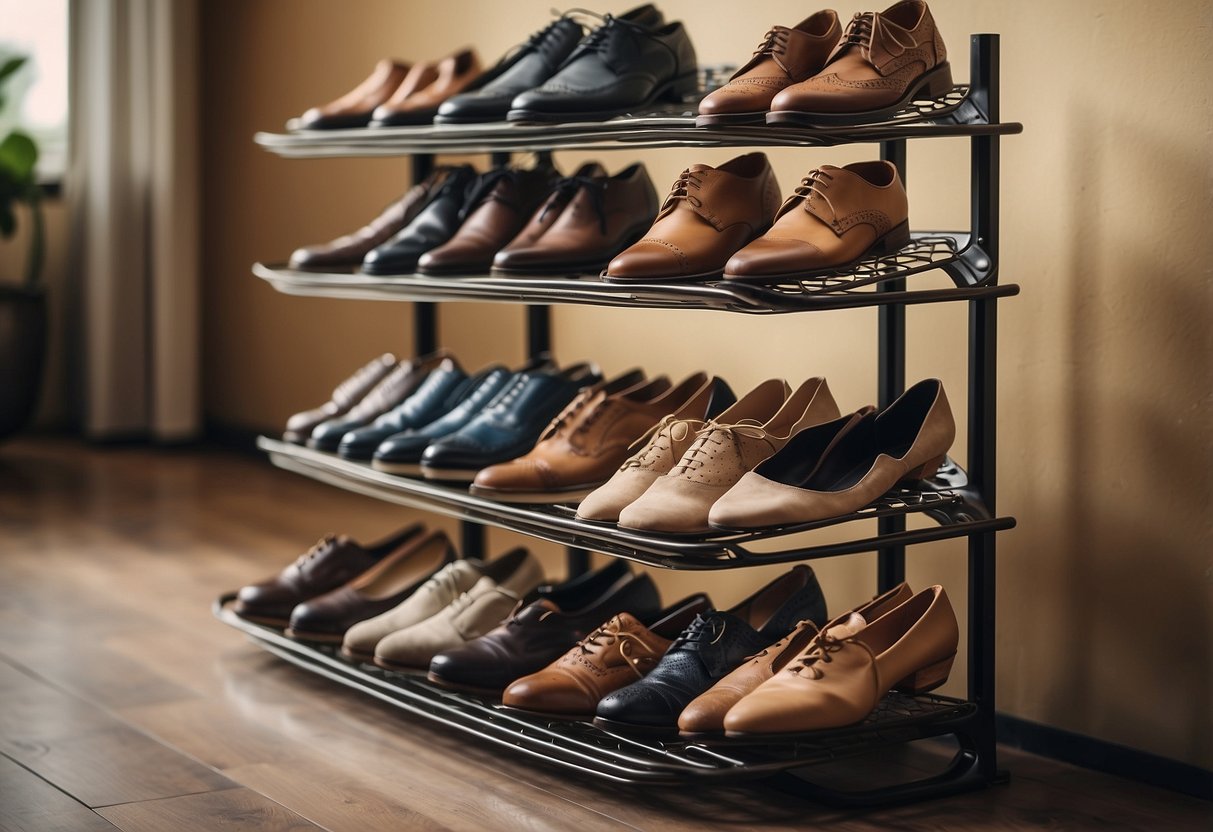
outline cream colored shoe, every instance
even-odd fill
[[[707,423],[671,471],[659,478],[637,499],[620,512],[619,527],[629,529],[686,534],[710,531],[708,520],[711,506],[741,479],[744,474],[779,450],[797,431],[839,417],[839,410],[823,378],[813,378],[806,381],[788,398],[773,409],[772,398],[765,394],[753,403],[752,410],[742,408],[754,394],[748,395],[718,419]]]
[[[526,550],[518,548],[488,564],[483,574],[473,586],[436,614],[405,629],[397,631],[383,638],[375,647],[374,663],[388,669],[427,669],[434,654],[458,647],[485,634],[502,622],[525,596],[541,584],[544,579],[542,568],[537,559]]]

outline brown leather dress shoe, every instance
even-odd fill
[[[712,279],[719,276],[730,255],[766,231],[779,205],[779,189],[766,154],[750,153],[733,159],[717,168],[706,165],[694,165],[683,172],[673,186],[654,222],[645,237],[613,259],[601,277],[613,282],[646,282]]]
[[[396,357],[389,352],[374,359],[340,384],[332,393],[329,401],[315,408],[292,415],[287,422],[283,437],[284,441],[300,444],[304,444],[318,425],[348,412],[385,378],[398,364]]]
[[[443,167],[437,169],[422,182],[412,187],[400,198],[387,207],[382,213],[363,228],[323,244],[299,248],[290,257],[289,266],[295,269],[317,271],[350,270],[358,267],[367,253],[388,240],[410,223],[437,192],[445,180],[450,169]]]
[[[388,99],[375,108],[369,126],[379,127],[424,124],[432,123],[439,107],[443,102],[473,85],[482,74],[482,67],[476,51],[468,47],[441,60],[435,65],[425,65],[403,81]]]
[[[607,175],[606,171],[599,162],[586,162],[571,176],[560,180],[552,190],[519,233],[494,258],[493,272],[504,271],[499,265],[506,253],[515,249],[522,250],[530,250],[535,247],[540,238],[553,226],[578,192],[570,183],[581,180],[593,180],[604,179]]]
[[[455,558],[456,552],[446,535],[439,530],[410,537],[390,553],[381,557],[374,566],[347,584],[299,604],[291,612],[285,636],[302,641],[340,644],[346,631],[356,623],[388,611],[405,600],[434,574]]]
[[[848,726],[864,719],[891,688],[914,694],[930,691],[946,682],[958,646],[959,632],[955,614],[942,587],[933,585],[864,626],[835,628],[846,623],[837,618],[779,672],[733,706],[723,719],[726,736],[794,734]]]
[[[377,63],[371,75],[350,92],[327,104],[309,109],[291,127],[297,129],[335,129],[365,127],[370,121],[373,113],[377,107],[387,101],[404,80],[410,70],[409,64],[384,58]]]
[[[547,503],[580,501],[609,478],[626,458],[635,442],[651,430],[664,415],[680,413],[710,383],[706,373],[697,373],[671,389],[668,380],[662,379],[613,393],[605,389],[588,389],[554,423],[545,437],[526,455],[510,462],[485,469],[478,473],[471,490],[476,494],[507,502]]]
[[[415,524],[404,528],[381,540],[365,547],[347,536],[326,536],[289,566],[273,577],[241,588],[232,607],[233,613],[247,620],[285,629],[295,606],[344,585],[373,567],[389,554],[420,536],[425,531],[423,526]]]
[[[843,34],[836,11],[829,9],[812,15],[793,27],[773,26],[748,62],[738,70],[724,86],[708,94],[699,104],[696,126],[710,126],[736,124],[763,124],[771,102],[777,93],[820,72]]]
[[[643,677],[658,661],[673,641],[699,614],[709,612],[714,608],[709,598],[701,593],[687,598],[657,614],[655,621],[645,624],[628,612],[618,614],[596,629],[561,657],[542,670],[514,681],[503,693],[502,704],[508,707],[560,718],[591,720],[602,697]]]
[[[828,125],[869,123],[889,119],[916,98],[935,98],[946,94],[954,87],[945,47],[927,4],[921,0],[903,0],[880,13],[870,12],[856,14],[849,24],[841,41],[820,73],[777,94],[765,119],[768,124]]]
[[[810,173],[782,206],[771,229],[732,256],[725,267],[724,276],[728,280],[800,278],[846,271],[867,257],[893,253],[904,247],[910,239],[907,196],[895,166],[886,160],[850,164],[842,168],[826,165]]]
[[[536,209],[550,192],[559,174],[548,165],[532,169],[498,168],[482,175],[467,200],[470,213],[456,232],[446,243],[421,255],[417,267],[417,273],[431,275],[485,275],[489,273],[496,253],[518,234]]]
[[[650,226],[658,210],[657,196],[644,164],[637,163],[610,177],[579,175],[561,180],[551,198],[539,211],[526,230],[494,257],[493,273],[519,274],[598,274],[615,255],[637,241]],[[570,194],[558,216],[540,233],[533,236],[528,233],[562,192]]]
[[[818,634],[818,627],[811,621],[801,621],[789,635],[747,660],[686,706],[677,720],[681,735],[692,737],[721,735],[724,731],[724,718],[733,705],[771,678],[807,647]],[[845,623],[853,620],[852,616],[860,615],[860,627],[866,620],[872,620],[908,600],[913,594],[905,582],[837,618]],[[842,632],[836,629],[830,635],[842,638]]]

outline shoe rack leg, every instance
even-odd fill
[[[905,305],[897,304],[879,307],[878,405],[885,408],[905,390]],[[882,592],[895,586],[905,579],[905,546],[887,546],[878,550],[878,590]],[[891,162],[897,167],[902,180],[906,181],[906,140],[881,141],[881,158]],[[878,519],[878,530],[881,535],[897,533],[905,529],[905,517],[898,516]],[[882,282],[877,290],[889,292],[904,291],[905,279]]]
[[[437,347],[438,342],[437,307],[434,303],[414,302],[413,307],[413,353],[415,357],[433,352]],[[434,156],[427,154],[412,155],[412,183],[419,183],[432,173],[434,166]]]

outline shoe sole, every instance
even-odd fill
[[[371,466],[374,469],[386,473],[419,477],[423,476],[422,469],[419,463],[404,463],[388,462],[376,459],[372,459]]]
[[[525,504],[559,504],[580,502],[601,484],[560,491],[532,492],[514,492],[473,486],[469,489],[472,495],[492,499],[498,502]]]
[[[486,264],[456,265],[445,267],[419,267],[414,271],[417,275],[433,277],[472,277],[488,275],[492,267],[491,263]]]
[[[697,115],[695,121],[695,127],[736,126],[748,125],[761,126],[765,124],[767,110],[742,113],[705,115]]]
[[[339,657],[348,662],[358,664],[374,664],[374,654],[369,654],[361,653],[349,650],[343,646],[338,652]]]
[[[233,614],[245,621],[281,630],[287,629],[289,625],[289,619],[275,618],[243,614],[232,609]]]
[[[721,278],[722,268],[697,274],[630,277],[612,275],[605,271],[600,273],[600,279],[608,283],[625,284],[676,283],[683,282],[716,280]]]
[[[851,271],[860,263],[870,258],[895,254],[905,248],[911,242],[908,220],[894,227],[884,235],[878,238],[862,253],[850,262],[822,269],[807,270],[779,273],[746,275],[725,272],[721,275],[723,280],[742,282],[792,280],[827,277],[846,273]]]
[[[794,126],[850,126],[887,121],[914,100],[922,98],[936,99],[950,92],[954,88],[949,62],[944,62],[922,76],[908,87],[906,92],[895,103],[876,110],[847,113],[821,113],[791,110],[770,111],[766,116],[765,124],[775,126],[787,125]]]
[[[575,277],[601,275],[615,256],[641,239],[651,226],[651,223],[646,223],[642,226],[630,229],[621,237],[624,241],[618,248],[616,254],[606,258],[588,262],[572,263],[539,264],[526,268],[503,268],[495,266],[490,270],[490,276],[513,277]]]
[[[471,694],[487,698],[500,699],[504,689],[493,689],[452,682],[431,672],[426,674],[426,678],[430,683],[449,690]]]
[[[481,469],[443,469],[433,468],[421,465],[420,470],[423,477],[428,480],[468,483],[472,482]]]
[[[627,114],[651,106],[659,100],[667,99],[677,103],[682,103],[698,89],[697,73],[689,73],[675,78],[657,87],[651,95],[644,101],[624,107],[610,110],[552,113],[530,110],[510,110],[505,117],[508,122],[523,123],[560,123],[580,121],[602,121]]]
[[[428,671],[428,661],[422,666],[415,666],[398,663],[387,660],[376,655],[371,658],[370,663],[379,668],[385,670],[417,676],[424,676]]]
[[[287,627],[283,633],[286,637],[296,641],[320,644],[341,644],[343,640],[343,635],[302,632]]]

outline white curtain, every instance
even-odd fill
[[[65,192],[71,214],[73,272],[79,289],[82,419],[85,433],[93,438],[146,437],[168,441],[190,438],[200,430],[199,283],[199,193],[197,163],[197,7],[194,0],[71,0],[71,152]]]

